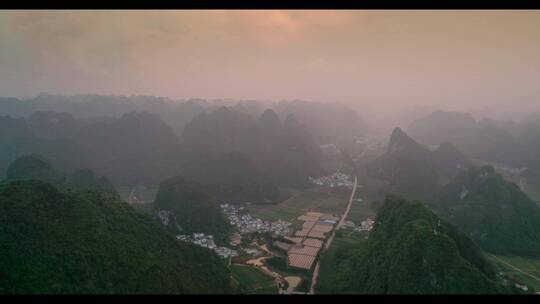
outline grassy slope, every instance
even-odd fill
[[[277,287],[273,278],[265,274],[261,271],[254,267],[250,266],[230,265],[230,269],[233,280],[234,280],[239,284],[241,293],[246,294],[277,294]]]
[[[351,250],[362,250],[365,246],[367,240],[365,239],[363,234],[346,232],[337,234],[330,248],[322,253],[320,259],[320,270],[316,290],[317,294],[333,293],[331,291],[332,287],[330,282],[332,281],[339,263],[343,258],[343,257],[348,255]]]
[[[486,293],[497,292],[498,288],[485,276],[494,274],[482,257],[480,251],[471,241],[448,225],[444,223],[439,227],[437,218],[424,207],[419,204],[398,201],[389,205],[385,204],[385,211],[380,213],[378,220],[381,224],[373,231],[370,239],[364,248],[360,247],[354,250],[339,250],[339,255],[335,258],[338,262],[335,273],[322,278],[322,284],[318,287],[322,293],[412,293]],[[438,227],[439,233],[433,233],[433,227]],[[330,255],[324,259],[333,260]]]

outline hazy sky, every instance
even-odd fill
[[[42,92],[69,94],[85,93],[158,95],[176,98],[301,99],[325,101],[376,102],[388,104],[407,103],[440,105],[453,102],[463,105],[477,104],[540,103],[540,11],[209,11],[0,11],[0,96],[32,96]]]

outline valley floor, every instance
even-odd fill
[[[287,260],[287,253],[273,246],[275,240],[267,236],[255,233],[241,234],[241,241],[235,246],[231,247],[238,251],[239,256],[228,261],[231,272],[232,281],[239,287],[242,293],[249,294],[288,294],[309,293],[310,288],[317,293],[318,287],[312,284],[315,269],[306,270],[289,267]],[[359,227],[361,222],[369,218],[374,219],[376,213],[371,207],[371,201],[365,197],[361,197],[364,189],[359,180],[357,194],[351,197],[352,189],[344,187],[315,186],[308,189],[281,189],[289,198],[278,204],[264,205],[249,204],[245,206],[240,214],[249,214],[254,218],[259,218],[264,221],[274,222],[279,220],[293,223],[293,230],[291,236],[294,232],[302,229],[302,223],[297,220],[298,217],[309,212],[315,212],[342,217],[349,206],[346,221],[353,221]],[[333,239],[333,229],[328,235],[314,263],[320,272],[315,283],[319,284],[318,280],[322,280],[323,284],[325,279],[333,270],[333,252],[345,245],[364,241],[368,233],[355,230],[349,226],[337,231]],[[143,213],[151,214],[153,207],[153,199],[157,189],[141,187],[119,188],[122,198],[137,210]],[[223,240],[219,246],[229,246],[229,240]],[[241,232],[235,226],[233,233],[239,236],[236,232]],[[341,221],[342,226],[345,221]]]
[[[536,259],[519,257],[512,257],[492,255],[486,253],[486,255],[493,263],[497,267],[499,272],[502,272],[511,279],[534,290],[536,293],[540,292],[540,259]]]

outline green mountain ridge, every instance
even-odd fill
[[[2,246],[0,253],[0,293],[60,294],[75,293],[89,294],[178,293],[230,293],[228,272],[222,261],[209,251],[178,241],[159,224],[149,217],[139,214],[126,204],[107,192],[91,191],[62,191],[44,182],[35,180],[7,181],[0,183],[0,242]]]
[[[202,232],[214,234],[223,234],[229,227],[219,206],[198,182],[187,180],[180,176],[163,181],[160,185],[154,204],[155,211],[160,220],[174,231],[178,232],[176,228],[178,225],[184,232]],[[172,220],[175,222],[173,226]],[[159,211],[166,211],[161,213]]]
[[[335,265],[337,274],[317,290],[323,293],[399,294],[484,294],[510,292],[496,282],[493,268],[485,258],[478,246],[465,235],[446,222],[440,219],[419,202],[411,202],[395,197],[387,197],[377,216],[376,224],[365,247],[350,251]]]
[[[79,169],[67,175],[53,167],[51,163],[43,157],[38,155],[25,155],[18,158],[9,165],[7,172],[6,179],[10,181],[21,180],[39,180],[50,184],[60,189],[92,190],[108,192],[118,197],[118,194],[113,186],[106,177],[96,177],[93,171],[88,169]]]
[[[512,254],[536,257],[540,257],[540,207],[533,201],[514,184],[505,180],[490,166],[481,167],[474,167],[457,175],[451,182],[440,190],[435,199],[431,200],[429,205],[442,217],[451,222],[465,232],[482,247],[489,252],[501,254]]]
[[[42,157],[37,155],[27,155],[18,158],[9,165],[6,174],[6,180],[39,180],[50,183],[54,185],[63,184],[66,180],[66,175],[57,170],[46,160]]]
[[[97,178],[91,170],[85,169],[78,170],[67,176],[56,169],[42,157],[35,155],[27,155],[17,159],[9,167],[7,180],[0,182],[0,268],[0,294],[24,293],[51,294],[80,293],[84,294],[103,293],[125,294],[142,293],[227,293],[233,291],[229,284],[229,273],[223,261],[211,252],[187,243],[181,242],[154,219],[139,213],[126,203],[121,201],[114,188],[105,177]]]
[[[395,128],[390,138],[387,150],[384,154],[366,165],[366,170],[369,175],[389,182],[390,186],[387,192],[393,193],[397,193],[408,198],[417,199],[426,199],[431,197],[436,189],[442,184],[460,171],[470,166],[470,161],[459,150],[449,143],[443,143],[434,151],[429,150],[426,146],[420,145],[399,128]]]

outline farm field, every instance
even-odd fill
[[[502,271],[506,273],[509,277],[522,284],[526,285],[530,288],[534,288],[534,291],[539,292],[540,290],[540,259],[536,259],[519,257],[495,256],[496,255],[485,254],[490,260],[498,269],[498,271]],[[522,272],[515,269],[515,268],[519,268]],[[530,276],[531,275],[537,278],[537,279]],[[510,265],[515,267],[514,269]],[[523,272],[528,274],[521,273]],[[508,264],[502,263],[504,262]]]
[[[348,215],[347,220],[350,220],[358,224],[363,220],[367,219],[365,218],[370,218],[375,219],[376,212],[370,207],[368,202],[364,201],[363,202],[359,202],[353,201],[351,208]]]
[[[279,204],[271,205],[254,205],[249,208],[251,214],[262,219],[274,221],[279,219],[291,221],[308,211],[313,211],[341,215],[344,211],[346,207],[348,198],[347,192],[339,193],[327,193],[314,190],[305,190],[307,191],[294,193],[293,196]]]
[[[278,290],[273,278],[265,274],[261,271],[252,266],[230,265],[230,268],[233,279],[238,283],[243,293],[250,294],[277,294]]]

